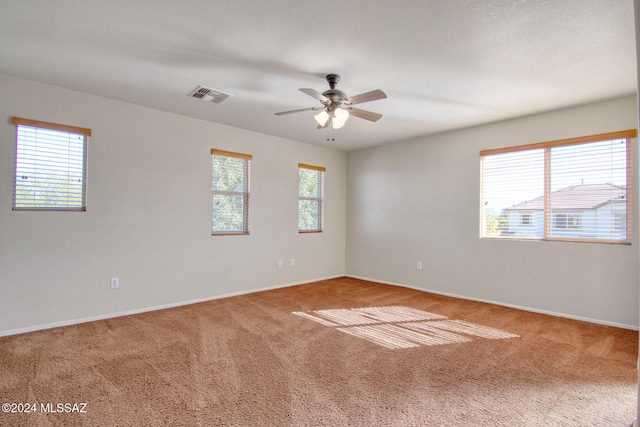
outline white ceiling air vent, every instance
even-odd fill
[[[198,86],[194,91],[189,94],[189,96],[195,98],[200,99],[204,101],[215,103],[220,103],[232,95],[225,93],[209,88],[201,86]]]

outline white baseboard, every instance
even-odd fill
[[[433,294],[473,301],[485,303],[512,308],[520,310],[575,320],[615,327],[624,329],[635,330],[639,330],[639,327],[635,325],[629,325],[578,316],[538,309],[529,307],[521,306],[488,300],[450,293],[429,289],[421,288],[393,282],[384,281],[376,279],[347,274],[346,276],[357,279],[407,288]]]
[[[288,287],[341,277],[346,277],[343,275],[333,276],[277,285],[244,291],[236,292],[197,299],[142,308],[107,314],[76,319],[72,319],[56,322],[22,328],[0,331],[0,337],[20,334],[59,327],[67,326],[95,321],[103,320],[153,311],[171,308],[203,302],[226,298]]]

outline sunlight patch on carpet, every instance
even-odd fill
[[[326,326],[338,326],[339,324],[326,320],[308,313],[302,312],[295,312],[292,314],[295,314],[320,323]]]
[[[361,313],[354,310],[344,309],[331,309],[329,310],[323,310],[315,311],[314,314],[334,322],[339,325],[351,325],[374,324],[379,323],[379,320],[369,317],[365,313]]]
[[[458,333],[462,333],[486,339],[502,339],[519,337],[518,336],[501,330],[464,321],[458,320],[447,320],[425,323],[404,324],[406,327],[431,331],[440,329]]]
[[[460,320],[449,320],[446,316],[402,306],[387,306],[385,307],[371,307],[347,309],[335,309],[319,310],[308,312],[292,312],[294,314],[327,326],[333,327],[342,332],[361,338],[390,349],[397,349],[418,347],[422,345],[427,346],[452,344],[469,342],[476,338],[489,339],[501,339],[516,338],[520,336],[494,328]]]
[[[472,339],[460,335],[443,331],[433,332],[422,331],[418,332],[406,329],[398,325],[384,324],[382,325],[361,326],[349,328],[337,328],[338,330],[358,337],[363,338],[385,347],[393,349],[417,347],[421,345],[428,345],[426,346],[468,342]]]

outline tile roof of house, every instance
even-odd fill
[[[576,185],[564,188],[551,193],[551,207],[555,210],[579,210],[594,209],[612,201],[626,200],[626,188],[624,187],[607,183],[605,184],[586,184]],[[544,199],[542,196],[515,205],[505,210],[544,210]]]

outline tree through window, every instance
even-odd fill
[[[212,235],[235,234],[249,234],[249,188],[251,155],[212,149]]]
[[[299,232],[319,232],[323,231],[324,196],[324,174],[326,169],[323,167],[299,164],[299,211],[298,226]]]

